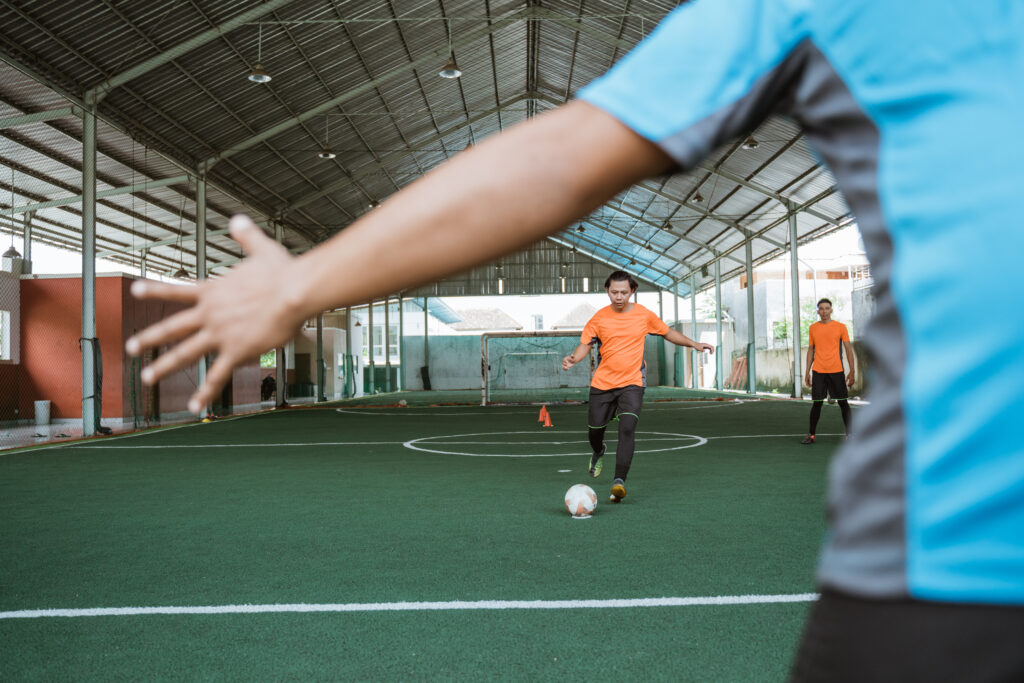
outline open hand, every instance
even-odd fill
[[[301,281],[301,274],[293,272],[295,260],[284,247],[268,237],[246,215],[236,215],[230,221],[231,236],[242,246],[248,257],[222,277],[200,281],[194,285],[186,286],[140,280],[133,283],[131,291],[136,298],[164,300],[190,304],[189,308],[149,327],[126,341],[126,350],[130,355],[139,355],[144,349],[175,344],[141,372],[143,382],[152,385],[169,374],[197,362],[204,355],[215,351],[217,358],[206,374],[205,382],[191,397],[187,408],[197,414],[216,397],[230,378],[233,368],[287,342],[294,336],[305,318],[300,301],[296,300],[294,284]]]

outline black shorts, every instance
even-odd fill
[[[588,413],[588,425],[592,428],[599,428],[607,426],[615,416],[627,413],[633,414],[639,419],[645,387],[631,385],[607,390],[599,390],[591,387],[589,396]]]
[[[846,376],[842,371],[834,373],[820,373],[816,371],[812,371],[812,400],[817,401],[821,401],[830,396],[834,399],[848,399],[848,391],[846,383]]]
[[[832,683],[888,681],[907,683],[943,681],[981,683],[1000,681],[1024,681],[1024,607],[991,605],[927,602],[909,599],[869,600],[825,590],[811,611],[790,677],[791,683],[827,682]]]

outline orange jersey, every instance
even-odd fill
[[[616,313],[609,305],[601,309],[588,321],[581,337],[581,343],[587,345],[597,345],[599,357],[597,368],[592,378],[591,386],[601,391],[633,385],[646,386],[644,355],[645,338],[648,334],[665,335],[669,330],[668,326],[646,307],[634,303],[628,312]]]
[[[827,323],[817,322],[811,325],[809,331],[809,346],[815,349],[813,359],[812,370],[819,373],[835,373],[844,371],[841,355],[842,342],[850,342],[846,326],[842,323],[832,320]]]

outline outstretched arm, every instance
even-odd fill
[[[591,347],[585,344],[580,344],[572,354],[563,358],[562,366],[564,371],[567,371],[576,364],[585,358],[586,358],[590,351]]]
[[[811,376],[814,353],[815,346],[808,345],[805,369],[805,376],[804,381],[806,386],[812,386],[811,381]]]
[[[669,170],[672,163],[664,152],[608,114],[584,102],[575,101],[473,147],[407,187],[329,241],[295,259],[244,216],[232,218],[231,231],[250,257],[224,276],[187,287],[140,281],[133,286],[135,297],[182,301],[191,307],[139,333],[125,344],[129,353],[178,342],[146,369],[143,379],[150,384],[214,351],[218,357],[188,405],[195,412],[217,395],[236,365],[292,338],[304,320],[327,308],[357,304],[429,282],[529,245],[590,211],[635,181]]]
[[[706,343],[697,342],[689,338],[677,331],[670,329],[668,333],[663,336],[666,340],[674,344],[685,347],[690,347],[702,352],[706,351],[712,354],[714,353],[714,347]]]
[[[855,381],[856,376],[855,373],[855,365],[854,354],[851,342],[844,340],[843,342],[846,353],[849,369],[846,380],[848,387],[852,387]]]

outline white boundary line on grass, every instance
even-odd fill
[[[463,437],[484,436],[493,436],[505,434],[536,434],[536,431],[511,431],[507,432],[492,432],[449,435],[441,435],[433,437],[423,437],[406,441],[403,445],[408,449],[444,455],[455,455],[473,457],[497,457],[520,458],[543,457],[572,457],[591,454],[589,447],[585,452],[561,453],[541,453],[519,454],[491,453],[472,453],[433,449],[425,446],[446,442],[433,441],[437,439],[459,439]],[[678,446],[654,449],[636,449],[638,454],[679,450],[701,446],[707,443],[707,439],[695,435],[660,432],[647,432],[643,434],[651,434],[695,440],[694,442]],[[554,445],[578,443],[582,445],[587,442],[577,439],[570,441],[549,441],[544,443]],[[502,445],[511,446],[519,445],[519,442],[506,442]],[[535,442],[522,442],[529,445]],[[557,433],[548,433],[557,437]],[[458,444],[464,442],[454,442]]]
[[[767,604],[813,602],[820,597],[815,593],[796,594],[642,598],[632,599],[536,600],[530,601],[498,600],[429,602],[414,602],[295,604],[254,604],[195,606],[119,607],[97,608],[21,610],[0,612],[0,620],[56,617],[69,618],[99,616],[182,615],[282,613],[424,611],[565,609],[602,609]]]
[[[111,441],[138,437],[167,432],[189,427],[197,427],[213,423],[203,423],[196,418],[196,420],[173,425],[145,428],[141,430],[105,436],[78,437],[73,440],[60,442],[49,445],[38,445],[28,444],[0,452],[0,456],[17,454],[27,452],[38,452],[56,449],[81,448],[143,448],[141,447],[116,447],[93,445],[85,446],[80,444],[105,444]],[[219,418],[216,422],[229,422],[252,417],[263,414],[258,412],[233,416],[225,418]]]
[[[582,439],[520,442],[496,441],[435,441],[434,439],[458,438],[464,436],[489,436],[493,434],[545,434],[541,432],[524,431],[520,432],[495,432],[460,435],[442,435],[418,438],[407,441],[372,441],[368,442],[346,441],[319,442],[268,443],[199,444],[149,445],[108,445],[106,441],[75,444],[63,444],[60,448],[73,449],[119,450],[236,448],[314,447],[339,446],[402,445],[409,449],[445,455],[462,455],[476,457],[549,457],[579,455],[588,453],[506,455],[502,454],[475,454],[427,449],[414,445],[427,440],[429,445],[563,445],[586,442]],[[681,438],[697,439],[697,443],[663,449],[636,451],[640,454],[697,447],[709,440],[763,438],[794,438],[806,436],[806,433],[784,434],[702,436],[659,432],[641,432],[638,439],[640,443],[652,441],[675,441]],[[577,432],[547,432],[551,437],[563,434],[577,434]],[[838,433],[819,433],[818,436],[843,436]],[[663,437],[647,437],[653,434],[663,434]]]
[[[335,411],[342,414],[382,416],[401,416],[405,417],[420,416],[481,416],[481,412],[449,412],[444,410],[445,406],[439,406],[426,410],[414,407],[398,408],[390,407],[373,408],[369,407],[356,409],[336,408]],[[753,399],[744,400],[736,399],[728,401],[719,401],[712,399],[697,401],[690,401],[686,403],[701,402],[713,402],[712,405],[669,407],[660,404],[642,409],[644,413],[652,411],[677,411],[726,407],[757,401]],[[502,415],[535,413],[534,410],[511,410],[498,413]],[[583,403],[564,407],[574,408],[582,407]],[[492,411],[496,406],[488,406]],[[478,410],[483,406],[476,406]],[[451,406],[457,408],[462,406]]]

